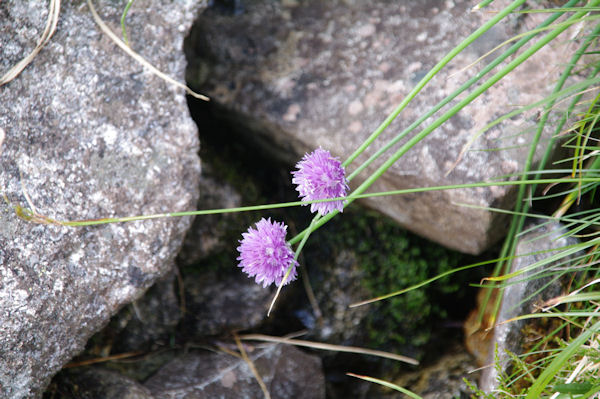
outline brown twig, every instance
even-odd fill
[[[84,366],[116,360],[118,360],[138,356],[144,353],[143,351],[136,351],[134,352],[130,352],[124,353],[103,357],[96,358],[80,361],[68,363],[64,368],[71,368]]]
[[[51,0],[49,6],[48,17],[45,28],[38,42],[32,52],[7,71],[4,75],[0,77],[0,86],[1,86],[9,82],[18,76],[36,56],[48,42],[56,30],[60,12],[60,0]]]
[[[317,349],[341,352],[353,353],[369,355],[381,357],[416,365],[420,364],[417,360],[404,356],[377,350],[350,346],[346,346],[329,344],[309,341],[270,336],[259,334],[245,334],[238,337],[243,340],[251,340],[280,343],[306,347]]]
[[[97,13],[95,8],[90,0],[86,0],[92,14],[94,20],[100,28],[112,41],[132,58],[139,63],[148,69],[154,74],[165,81],[171,84],[181,88],[194,97],[205,101],[209,101],[208,97],[204,95],[196,93],[187,86],[177,81],[159,70],[140,55],[134,51],[115,35],[112,31],[104,22]]]
[[[263,392],[266,399],[271,399],[270,394],[266,386],[254,364],[247,354],[241,342],[239,334],[234,333],[233,335],[237,346],[243,359],[248,365],[251,371],[255,377]]]

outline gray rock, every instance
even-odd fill
[[[229,13],[217,8],[207,10],[195,24],[190,40],[188,80],[212,96],[214,114],[240,127],[240,136],[251,145],[260,146],[273,156],[294,165],[305,152],[322,146],[343,159],[350,155],[401,101],[433,65],[488,18],[488,12],[470,12],[472,1],[391,2],[387,1],[287,1],[249,0],[244,2],[244,12]],[[518,104],[529,104],[549,93],[554,78],[548,75],[548,65],[563,65],[570,54],[560,44],[543,50],[458,114],[396,162],[369,190],[376,191],[483,181],[520,171],[528,150],[517,133],[530,126],[531,114],[518,116],[486,133],[472,147],[483,151],[468,151],[449,176],[445,176],[470,138],[486,125]],[[472,254],[480,253],[504,234],[504,217],[485,210],[458,206],[456,202],[480,206],[505,207],[512,203],[514,190],[504,187],[490,187],[375,198],[364,201],[416,233],[451,248]],[[479,66],[460,71],[497,45],[521,31],[521,27],[534,27],[539,16],[526,15],[512,18],[491,30],[458,56],[432,81],[368,151],[349,167],[350,172],[387,141],[478,71]],[[379,160],[366,170],[371,172],[383,162]],[[365,174],[352,182],[354,187],[365,178]],[[495,148],[508,148],[502,151],[484,151]],[[494,2],[499,8],[508,2]]]
[[[500,323],[520,315],[528,314],[536,311],[535,306],[561,294],[564,282],[560,279],[552,281],[558,275],[551,275],[526,281],[522,280],[538,272],[540,268],[527,272],[510,280],[502,295],[502,303],[496,321]],[[520,270],[560,252],[560,248],[578,243],[574,237],[565,237],[566,230],[561,224],[554,222],[547,222],[536,226],[530,226],[527,231],[519,240],[515,254],[516,258],[511,268],[511,273]],[[498,325],[493,330],[493,334],[488,345],[488,357],[487,364],[493,364],[496,346],[500,367],[507,368],[509,360],[507,351],[518,354],[522,353],[522,348],[524,336],[522,331],[527,322],[526,320],[512,322]],[[493,392],[497,387],[498,369],[494,367],[485,367],[481,376],[479,388],[487,392]],[[571,257],[567,257],[558,262],[554,262],[544,266],[544,271],[548,272],[556,267],[564,267],[564,262]]]
[[[100,368],[94,367],[79,371],[75,371],[61,374],[57,382],[58,388],[56,394],[59,394],[61,398],[66,399],[70,398],[85,399],[155,399],[149,390],[137,382],[116,372]]]
[[[235,214],[229,213],[230,214],[206,215],[196,218],[185,238],[182,249],[178,256],[178,263],[182,265],[191,265],[206,259],[206,257],[223,249],[227,246],[226,237],[226,233],[231,227],[230,223],[235,220]],[[198,209],[205,209],[233,208],[241,206],[241,195],[235,188],[228,184],[206,175],[207,164],[203,162],[203,176],[199,179],[200,194],[200,198],[198,202]]]
[[[364,321],[374,309],[368,306],[349,308],[351,304],[358,302],[371,295],[361,283],[361,279],[365,277],[356,258],[356,254],[349,250],[343,250],[338,255],[326,274],[323,281],[315,292],[319,307],[324,317],[316,321],[321,323],[314,331],[318,340],[323,340],[333,343],[348,343],[352,345],[358,344],[357,339],[364,334]]]
[[[250,369],[244,360],[225,353],[191,353],[175,359],[166,365],[144,384],[157,399],[170,398],[186,399],[197,398],[249,399],[262,398],[264,394]],[[325,383],[319,358],[313,355],[309,355],[291,346],[271,345],[262,349],[256,348],[248,354],[271,395],[273,399],[295,398],[310,399],[325,398]]]
[[[179,300],[176,293],[176,276],[172,273],[156,283],[140,298],[121,310],[111,324],[123,327],[116,338],[111,350],[114,353],[145,351],[156,346],[166,346],[177,325],[182,317]]]
[[[64,2],[57,31],[48,44],[17,79],[0,88],[0,128],[5,136],[0,155],[0,189],[11,204],[27,206],[27,193],[40,214],[60,220],[83,219],[156,213],[194,209],[198,196],[197,181],[200,171],[196,126],[189,117],[184,93],[152,75],[114,45],[96,26],[87,7],[81,2]],[[191,218],[179,218],[75,228],[30,223],[18,218],[12,206],[1,200],[0,208],[0,398],[38,397],[52,376],[73,356],[83,349],[87,339],[98,330],[125,304],[134,300],[170,269]],[[200,5],[191,0],[171,4],[155,0],[134,5],[127,22],[132,48],[154,63],[160,69],[181,81],[184,69],[183,39]],[[0,70],[4,72],[31,50],[43,28],[48,11],[44,2],[25,2],[13,0],[0,3]],[[107,1],[94,1],[101,15],[115,31],[125,4]]]
[[[392,380],[392,382],[400,386],[408,389],[425,399],[443,399],[470,398],[471,391],[467,386],[463,379],[465,378],[470,381],[476,380],[480,373],[474,370],[478,368],[475,362],[473,356],[466,352],[463,347],[457,346],[450,349],[441,357],[432,364],[426,366],[414,372],[406,373],[398,378]],[[380,396],[382,398],[403,397],[403,395]]]
[[[187,324],[192,326],[196,336],[221,334],[225,331],[250,329],[257,326],[265,319],[268,307],[275,292],[275,288],[265,289],[240,271],[223,277],[214,272],[202,273],[185,279],[186,304],[187,310],[186,314]]]

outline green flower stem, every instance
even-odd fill
[[[583,190],[581,182],[580,185],[580,189],[572,191],[568,194],[564,201],[559,210],[562,213],[566,212],[566,211],[577,199],[581,195],[596,188],[598,186],[589,186]],[[596,156],[593,163],[592,163],[591,167],[596,169],[600,167],[600,156]],[[583,174],[581,178],[589,176],[591,172],[587,172]],[[592,174],[597,175],[597,172],[593,172]]]
[[[423,399],[422,397],[407,389],[394,384],[387,381],[368,376],[360,375],[348,372],[346,375],[367,381],[369,382],[378,384],[397,391],[402,393],[407,396],[413,399]]]
[[[541,313],[535,313],[524,315],[517,316],[508,320],[503,321],[499,324],[503,324],[521,320],[537,319],[542,318],[560,318],[571,317],[576,318],[583,317],[587,318],[592,317],[600,317],[600,313],[597,311],[571,311],[569,312]]]
[[[484,182],[414,188],[362,194],[354,194],[350,196],[319,200],[289,202],[252,206],[190,211],[164,213],[148,215],[69,221],[60,221],[45,217],[44,220],[48,223],[66,226],[86,226],[115,223],[176,217],[208,215],[265,210],[309,205],[314,203],[329,202],[344,200],[351,201],[358,199],[415,193],[447,190],[484,187],[539,184],[574,183],[580,182],[582,178],[557,178],[539,179],[535,181],[526,180]],[[38,215],[28,209],[16,206],[15,210],[18,216],[26,220],[31,220]],[[325,219],[330,219],[333,212],[314,221],[314,228],[322,225]],[[600,177],[584,177],[582,181],[600,183]],[[300,241],[304,234],[301,233],[288,242],[292,245]]]
[[[356,169],[348,177],[349,182],[369,165],[402,139],[413,130],[447,104],[453,100],[501,63],[516,52],[539,33],[562,15],[560,12],[556,12],[540,24],[533,30],[537,32],[526,35],[486,66],[478,73],[441,101],[426,113],[401,132]],[[570,0],[565,6],[566,8],[579,2],[579,0]]]
[[[584,136],[583,128],[586,125],[582,124],[580,134],[577,135],[577,142],[575,150],[576,154],[573,159],[573,168],[572,175],[575,176],[578,168],[580,177],[597,174],[597,171],[590,170],[600,168],[600,156],[595,155],[589,170],[584,171],[583,166],[584,159],[585,157],[584,150],[587,143],[581,146],[581,141]],[[592,186],[584,187],[582,183],[578,183],[579,188],[570,192],[565,198],[556,214],[561,215],[565,213],[568,209],[576,200],[578,198],[585,193],[598,187],[594,185]],[[594,111],[594,109],[597,105],[600,94],[598,94],[590,106],[586,115],[589,115],[592,119],[589,123],[588,131],[585,137],[586,142],[597,124],[600,114]],[[599,25],[593,34],[600,35],[600,27]],[[597,68],[600,68],[600,64]]]
[[[577,12],[566,21],[570,24],[564,24],[548,33],[541,39],[526,50],[470,94],[454,106],[421,132],[410,139],[403,145],[367,179],[356,189],[353,191],[352,196],[361,194],[369,188],[388,169],[401,157],[409,150],[418,143],[480,95],[521,64],[567,29],[574,21],[582,18],[587,12]],[[334,211],[325,216],[315,225],[315,229],[319,228],[337,214],[340,211]],[[289,242],[294,243],[300,240],[307,231],[306,228]],[[600,3],[600,0],[594,0],[593,4]],[[347,205],[354,201],[354,199],[349,199]]]
[[[532,214],[521,211],[521,212],[499,208],[482,206],[478,205],[462,203],[456,203],[458,206],[489,211],[503,214],[524,216],[529,217],[533,216],[537,219],[544,219],[550,221],[557,221],[559,220],[564,223],[569,223],[564,227],[568,228],[577,225],[582,225],[571,232],[576,234],[579,230],[593,226],[597,226],[600,227],[600,215],[596,216],[597,210],[593,209],[588,211],[571,215],[571,217],[565,216],[560,217],[544,215],[544,214]],[[589,216],[585,216],[586,212],[593,214]]]
[[[541,254],[550,254],[550,256],[539,261],[518,272],[516,272],[508,276],[496,277],[490,277],[483,280],[495,282],[492,288],[496,288],[500,286],[498,283],[518,276],[522,274],[544,266],[553,261],[559,260],[563,257],[572,255],[598,244],[598,240],[594,240],[591,244],[587,243],[581,244],[574,244],[560,248],[564,251],[555,255],[556,249],[549,249],[537,251],[520,255],[523,256],[533,256]],[[460,267],[447,271],[431,278],[409,287],[390,293],[349,305],[349,307],[356,307],[391,298],[391,297],[398,296],[422,287],[442,278],[456,273],[461,271],[496,263],[499,260],[506,261],[513,260],[516,256],[512,256],[499,259],[488,260]],[[482,284],[474,284],[471,286],[480,287],[484,287]],[[488,283],[485,287],[491,287]]]
[[[479,267],[484,266],[495,263],[497,260],[489,260],[456,268],[442,273],[438,275],[414,285],[401,290],[359,302],[349,305],[350,308],[358,307],[375,302],[387,299],[422,287],[442,278],[456,273],[461,271]]]
[[[524,0],[517,0],[500,12],[470,35],[438,62],[404,99],[398,106],[371,135],[363,143],[360,147],[343,162],[343,166],[347,166],[351,163],[372,144],[375,139],[383,132],[408,104],[439,71],[458,54],[474,41],[505,17],[526,1]]]
[[[527,182],[533,184],[532,180],[521,180],[521,181],[485,182],[473,183],[454,185],[427,187],[399,190],[395,190],[383,192],[363,194],[357,189],[350,196],[343,198],[338,198],[327,200],[320,201],[333,201],[343,199],[348,201],[347,205],[357,199],[383,196],[386,195],[394,195],[442,190],[458,188],[470,188],[496,186],[518,185]],[[336,210],[326,215],[313,225],[316,230],[340,212]],[[539,179],[534,182],[541,184],[551,183],[551,181],[555,181],[563,183],[572,182],[578,180],[577,178],[571,178],[567,179]],[[307,228],[294,237],[289,241],[292,245],[301,240],[303,236],[310,230]],[[585,181],[598,181],[600,178],[586,178]],[[310,201],[314,203],[319,201]]]
[[[544,127],[551,111],[557,100],[574,94],[583,92],[596,84],[600,83],[600,77],[593,77],[567,87],[563,89],[564,82],[571,73],[571,69],[576,65],[569,61],[569,66],[564,72],[551,94],[539,101],[523,106],[496,119],[481,129],[481,133],[501,123],[502,122],[515,116],[544,105],[544,109],[542,115],[534,136],[534,142],[538,142]],[[556,143],[556,138],[554,135],[551,140],[552,144]],[[524,170],[523,173],[529,172]]]
[[[124,10],[120,20],[123,39],[123,40],[126,45],[130,45],[128,43],[128,39],[126,31],[125,22],[125,20],[129,10],[133,4],[134,0],[128,0],[128,2]]]
[[[539,139],[548,119],[551,110],[555,103],[557,93],[560,93],[567,79],[571,74],[575,66],[591,44],[596,40],[597,36],[600,32],[600,25],[597,25],[592,34],[589,35],[584,42],[573,56],[561,75],[551,95],[552,99],[546,106],[534,136],[522,175],[522,179],[526,179],[531,167]],[[525,193],[526,195],[525,186],[520,186],[517,194],[517,198],[515,204],[515,211],[523,214],[519,215],[514,213],[507,237],[502,247],[500,254],[500,258],[505,258],[514,253],[517,242],[517,232],[521,231],[524,225],[526,216],[522,215],[527,213],[529,209],[529,201],[524,201]],[[540,170],[544,169],[548,161],[555,146],[557,136],[565,122],[567,113],[565,113],[554,134],[548,144],[540,162],[538,169]],[[496,276],[506,271],[510,264],[505,261],[499,261],[491,275]],[[479,316],[480,320],[483,316],[483,311],[486,307],[487,303],[491,297],[492,291],[488,290],[485,295],[482,305],[482,310]],[[502,295],[498,295],[494,306],[493,319],[500,308]],[[534,183],[530,188],[529,192],[533,195],[538,185]],[[582,95],[578,95],[569,108],[571,110]],[[582,83],[589,82],[587,88],[597,82],[589,79]],[[539,173],[532,178],[535,180],[539,178]],[[591,75],[596,76],[598,69]],[[585,90],[585,86],[576,89]]]
[[[600,242],[600,238],[599,238],[585,242],[576,244],[567,245],[560,248],[561,252],[555,253],[548,257],[540,260],[514,272],[508,273],[501,276],[489,277],[482,279],[485,281],[491,281],[495,282],[500,281],[505,281],[532,271],[537,268],[550,264],[554,262],[558,262],[568,256],[575,255],[579,252],[596,245]]]
[[[518,13],[526,14],[533,13],[541,13],[560,12],[564,13],[565,12],[572,12],[584,10],[590,12],[595,12],[600,11],[600,7],[591,7],[587,6],[579,7],[567,7],[566,5],[559,8],[535,9],[530,9],[526,10],[518,11]]]
[[[484,0],[482,1],[472,8],[473,11],[476,11],[485,7],[486,7],[494,1],[495,0]]]
[[[288,268],[280,284],[277,289],[276,293],[271,303],[267,313],[267,317],[269,317],[271,312],[278,297],[294,266],[293,262]],[[295,252],[294,261],[298,261],[299,255],[308,239],[315,223],[319,220],[321,214],[317,214],[313,219],[308,229],[309,233],[304,236],[297,248]]]
[[[369,158],[348,176],[349,182],[353,179],[369,165],[402,139],[416,127],[468,88],[467,84],[471,85],[475,81],[479,79],[481,75],[477,75],[439,103],[433,108],[408,127]],[[580,92],[594,84],[600,83],[600,78],[594,78],[575,84],[552,94],[541,100],[518,109],[504,115],[485,126],[478,134],[482,133],[505,120],[540,106],[550,104],[552,107],[557,99]],[[548,112],[544,112],[544,123],[548,116]]]
[[[600,328],[600,320],[587,329],[584,329],[580,335],[575,339],[555,357],[548,367],[546,367],[530,388],[527,393],[526,399],[532,399],[539,398],[552,379],[561,369],[564,364],[592,337],[592,335],[597,333]]]

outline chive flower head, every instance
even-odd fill
[[[296,279],[297,275],[296,268],[299,264],[294,258],[294,253],[286,240],[287,227],[284,223],[274,222],[269,219],[263,218],[255,224],[256,228],[250,227],[247,232],[241,234],[243,239],[239,241],[240,245],[237,249],[241,255],[237,258],[239,262],[238,266],[250,277],[254,277],[256,282],[266,287],[274,282],[277,286],[281,285],[282,280],[291,265],[292,269],[285,282],[287,284]]]
[[[292,183],[297,185],[296,189],[303,201],[320,200],[346,196],[346,193],[349,187],[345,175],[345,170],[338,158],[331,155],[329,151],[319,148],[313,152],[306,154],[296,166],[297,170],[292,172],[293,177]],[[318,212],[323,216],[335,210],[342,212],[346,201],[340,200],[338,201],[315,203],[311,204],[311,212]]]

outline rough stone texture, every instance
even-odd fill
[[[187,325],[192,326],[197,336],[220,334],[227,331],[249,329],[258,326],[264,319],[275,290],[271,289],[266,289],[256,283],[241,272],[221,278],[215,272],[207,272],[185,279],[186,304],[187,308],[186,317]]]
[[[251,399],[263,397],[263,393],[253,374],[245,361],[224,353],[192,353],[177,358],[166,365],[144,384],[157,399],[169,398],[188,399],[216,398],[229,399]],[[325,398],[325,383],[319,358],[313,355],[309,355],[291,346],[271,345],[262,349],[255,348],[249,355],[273,399],[295,398],[312,399]]]
[[[329,266],[315,294],[320,310],[323,314],[322,319],[308,323],[303,319],[306,326],[314,332],[318,340],[323,340],[333,343],[359,344],[356,339],[364,333],[364,328],[359,327],[373,310],[368,306],[349,308],[351,304],[358,302],[371,295],[361,284],[361,278],[364,278],[364,273],[361,269],[354,253],[348,250],[343,250],[336,258],[334,264]]]
[[[48,44],[18,78],[0,89],[0,127],[5,137],[0,156],[0,190],[12,204],[27,206],[26,192],[40,214],[61,220],[83,219],[144,214],[194,209],[198,196],[197,181],[200,170],[196,127],[189,117],[184,93],[153,76],[114,45],[96,26],[84,2],[63,2],[57,31]],[[2,200],[0,206],[0,398],[38,397],[50,379],[121,306],[137,298],[157,279],[168,271],[191,219],[183,218],[73,228],[29,223],[17,217],[12,207]],[[198,1],[165,2],[154,0],[134,5],[127,19],[132,48],[154,63],[160,69],[181,81],[184,72],[183,39],[200,6]],[[0,70],[5,71],[30,51],[43,29],[48,12],[46,3],[15,1],[0,2]],[[101,16],[116,30],[124,4],[109,1],[94,1]]]
[[[117,399],[155,399],[149,390],[137,382],[116,372],[100,368],[95,367],[79,371],[61,373],[60,377],[57,382],[59,386],[57,393],[64,399]]]
[[[501,305],[496,322],[500,323],[518,316],[536,311],[535,306],[559,295],[562,289],[562,281],[557,281],[550,283],[554,276],[550,276],[524,281],[520,281],[538,272],[538,270],[533,270],[513,278],[513,283],[504,290]],[[515,254],[516,258],[511,268],[511,272],[521,270],[535,263],[559,253],[560,248],[578,243],[575,238],[564,236],[566,229],[558,223],[552,222],[546,222],[536,227],[532,225],[520,239],[517,245]],[[488,345],[487,364],[491,364],[494,360],[494,351],[497,345],[500,363],[506,365],[509,360],[506,350],[520,355],[523,339],[522,329],[527,324],[525,320],[498,325],[494,328],[493,334],[489,333],[490,339]],[[487,392],[493,392],[497,385],[498,371],[496,367],[486,367],[481,376],[479,388]],[[568,258],[544,266],[544,271],[549,271],[554,267],[564,267],[564,262]],[[548,251],[532,255],[526,255],[540,251]]]
[[[171,334],[175,329],[182,317],[179,300],[176,293],[176,276],[172,273],[165,278],[158,281],[139,299],[120,311],[111,324],[123,327],[117,336],[111,349],[111,353],[119,353],[139,351],[147,351],[159,347],[167,346]]]
[[[222,250],[226,245],[224,239],[227,230],[231,228],[230,223],[234,218],[234,214],[230,214],[210,215],[206,215],[196,218],[185,238],[183,246],[178,256],[178,263],[182,265],[191,265],[203,260],[208,256]],[[214,178],[206,175],[206,163],[203,163],[203,174],[199,181],[200,193],[200,198],[198,202],[198,209],[207,209],[232,208],[241,206],[241,195],[233,187]]]
[[[267,148],[271,154],[293,164],[307,151],[322,146],[345,160],[400,102],[435,63],[492,14],[488,12],[470,12],[473,1],[416,1],[410,2],[368,1],[289,1],[247,0],[243,10],[231,13],[217,7],[207,10],[196,23],[190,39],[188,80],[212,97],[214,114],[237,124],[249,143]],[[549,93],[552,83],[569,56],[564,47],[549,46],[512,73],[405,155],[372,186],[372,192],[426,186],[477,182],[519,171],[526,155],[526,139],[517,134],[530,125],[531,114],[516,117],[493,129],[475,142],[473,149],[510,148],[502,151],[470,151],[449,175],[445,176],[470,138],[486,125],[518,104],[529,104]],[[513,190],[505,187],[489,187],[367,199],[367,204],[390,216],[411,230],[451,248],[470,253],[479,253],[504,234],[504,217],[479,209],[461,207],[455,203],[466,203],[480,206],[505,207],[511,203]],[[525,14],[495,27],[453,60],[416,98],[367,153],[358,158],[358,162],[364,161],[387,141],[482,68],[480,63],[464,72],[459,71],[508,38],[537,23],[540,16]],[[366,170],[370,173],[383,162],[379,161]],[[507,1],[493,3],[498,9]],[[351,185],[356,186],[365,174]]]
[[[419,395],[424,399],[444,399],[469,398],[472,393],[463,380],[465,378],[470,381],[474,381],[479,377],[480,372],[473,372],[477,367],[472,356],[469,353],[465,352],[463,347],[454,347],[445,354],[434,363],[423,368],[415,372],[403,374],[400,378],[391,381],[394,383],[406,388]],[[381,397],[394,397],[394,395]]]

